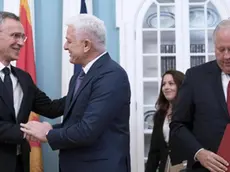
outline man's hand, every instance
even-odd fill
[[[40,140],[39,140],[33,136],[26,133],[25,132],[23,138],[24,138],[29,142],[39,142],[40,144]]]
[[[221,157],[218,155],[210,151],[206,150],[201,150],[201,151],[197,153],[196,157],[201,164],[203,166],[209,170],[209,171],[214,172],[226,172],[228,169],[229,163]]]
[[[43,123],[36,121],[29,121],[28,123],[24,124],[22,123],[20,124],[21,128],[20,127],[21,131],[22,131],[31,137],[36,137],[32,139],[36,139],[35,138],[41,141],[42,142],[47,142],[46,134],[52,129],[52,125],[51,125],[47,122],[43,122]]]

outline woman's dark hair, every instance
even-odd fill
[[[182,84],[182,83],[184,79],[184,74],[182,72],[175,70],[169,70],[165,72],[162,77],[161,83],[159,96],[157,101],[155,105],[157,112],[160,112],[160,114],[164,114],[164,115],[166,114],[169,107],[169,102],[165,97],[162,91],[163,84],[163,80],[164,76],[168,74],[172,75],[172,77],[177,87],[177,93],[179,89]]]

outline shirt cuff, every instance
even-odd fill
[[[50,130],[46,132],[46,136],[47,136]],[[52,129],[51,128],[51,130],[52,130]]]
[[[198,150],[195,154],[194,158],[195,162],[198,161],[197,156],[197,154],[201,151],[205,149],[203,148],[202,148]]]

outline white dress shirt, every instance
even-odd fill
[[[169,134],[170,130],[169,125],[170,122],[168,117],[166,115],[163,125],[163,133],[165,141],[167,144],[169,141]]]
[[[230,76],[229,75],[224,73],[224,72],[221,73],[222,83],[223,89],[225,97],[226,103],[227,101],[227,94],[228,84],[230,80]]]
[[[10,77],[12,81],[13,91],[14,104],[15,116],[17,120],[17,117],[21,104],[23,96],[23,92],[19,82],[18,83],[18,79],[12,74],[12,71],[10,74]],[[5,75],[2,70],[3,69],[6,67],[0,62],[0,77],[4,83],[4,79]],[[7,66],[10,70],[11,71],[11,66],[9,65]]]

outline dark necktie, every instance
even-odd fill
[[[9,94],[9,98],[12,106],[14,105],[13,96],[13,86],[12,81],[10,77],[10,69],[7,67],[6,67],[2,70],[5,75],[4,78],[4,83],[7,89]]]
[[[85,75],[84,71],[82,69],[77,78],[75,87],[73,97],[75,96],[82,82]]]

